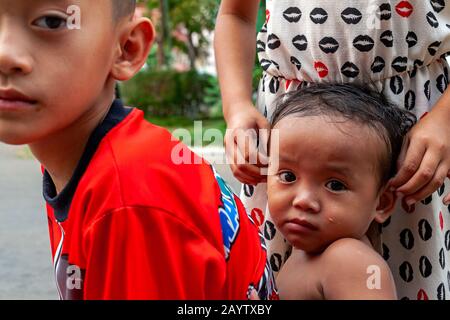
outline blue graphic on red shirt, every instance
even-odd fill
[[[221,176],[220,176],[213,167],[214,174],[220,188],[221,192],[222,207],[219,207],[219,212],[223,238],[223,242],[225,254],[225,259],[228,259],[230,254],[231,248],[236,239],[237,235],[239,231],[239,214],[238,210],[233,193]]]

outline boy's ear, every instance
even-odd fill
[[[376,214],[374,220],[379,223],[381,224],[385,222],[390,216],[395,206],[395,205],[397,198],[395,191],[390,191],[388,187],[389,186],[386,186],[378,198],[378,202],[376,210]]]
[[[126,24],[120,35],[118,47],[118,53],[111,70],[112,77],[119,81],[125,81],[131,79],[143,66],[147,60],[155,35],[155,31],[153,25],[149,19],[142,17],[144,18],[136,18]]]

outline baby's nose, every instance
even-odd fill
[[[300,188],[297,193],[294,199],[292,204],[294,207],[299,209],[305,212],[314,213],[318,213],[320,210],[320,202],[316,191],[312,189],[308,188]]]

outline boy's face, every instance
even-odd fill
[[[270,213],[276,225],[292,245],[307,252],[316,253],[323,251],[328,245],[338,239],[347,237],[361,239],[376,216],[379,199],[379,189],[380,171],[378,163],[384,147],[382,141],[371,130],[353,122],[319,116],[300,117],[290,116],[281,120],[274,128],[279,130],[279,147],[277,148],[275,139],[271,140],[268,185],[268,197]],[[279,161],[277,168],[271,164]],[[279,149],[279,155],[271,151]]]
[[[117,37],[112,20],[112,5],[110,0],[0,0],[0,141],[13,144],[30,143],[56,133],[63,128],[78,125],[79,119],[87,119],[96,112],[95,106],[99,105],[99,99],[105,99],[105,88],[113,60],[117,41]],[[68,8],[74,4],[80,9],[81,29],[68,29],[65,20],[70,16],[76,19],[76,15],[68,14]]]

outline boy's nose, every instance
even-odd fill
[[[16,32],[15,36],[13,32],[0,28],[0,74],[7,76],[18,74],[27,74],[31,72],[32,68],[31,57],[25,53],[25,49],[23,45],[23,39]]]
[[[317,192],[311,189],[303,187],[304,188],[299,188],[295,197],[292,204],[294,207],[304,212],[313,213],[318,213],[320,210],[320,202],[317,195]]]

